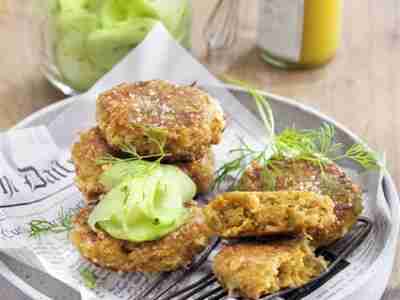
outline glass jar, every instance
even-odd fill
[[[174,37],[186,48],[190,48],[191,22],[191,8],[189,0],[40,0],[40,12],[44,17],[41,23],[42,39],[42,68],[43,72],[50,82],[67,94],[84,91],[88,89],[126,55],[129,51],[140,43],[157,22],[161,21]]]
[[[262,58],[267,62],[273,65],[283,68],[311,68],[323,65],[330,61],[335,55],[339,47],[341,38],[342,4],[342,0],[259,0],[259,7],[258,34],[257,42],[262,51]]]

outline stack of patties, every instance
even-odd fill
[[[127,84],[122,84],[100,95],[97,100],[97,126],[81,134],[80,139],[72,148],[72,159],[76,168],[76,184],[89,204],[76,215],[71,240],[83,256],[97,265],[120,271],[160,272],[173,270],[189,264],[195,256],[208,245],[211,235],[205,223],[202,209],[197,206],[193,199],[196,194],[207,192],[213,182],[214,164],[211,146],[219,143],[225,124],[221,108],[211,96],[193,86],[180,86],[159,80]]]
[[[227,239],[236,239],[233,243],[224,246],[216,256],[213,263],[213,270],[219,281],[229,292],[253,299],[276,292],[282,289],[298,287],[313,279],[326,269],[327,263],[323,258],[315,255],[315,247],[312,240],[317,237],[317,233],[328,229],[337,221],[335,213],[335,205],[331,198],[310,192],[293,191],[289,192],[281,191],[279,192],[230,192],[219,195],[206,206],[205,211],[206,221],[214,235]],[[260,241],[260,237],[269,239]]]

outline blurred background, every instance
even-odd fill
[[[222,25],[224,18],[224,9],[220,10],[216,19],[210,18],[218,0],[193,0],[192,5],[193,11],[191,33],[191,52],[216,75],[226,75],[244,80],[266,91],[295,99],[300,102],[316,108],[335,119],[366,140],[373,148],[386,153],[389,169],[400,186],[400,72],[400,2],[396,0],[375,1],[371,0],[349,0],[344,3],[342,20],[343,26],[342,42],[335,57],[330,63],[317,68],[289,70],[273,67],[261,58],[261,51],[257,45],[257,21],[260,16],[258,1],[230,0],[236,2],[237,23],[232,44],[215,52],[209,49],[209,40],[214,32]],[[52,86],[41,72],[42,57],[40,41],[40,15],[34,7],[34,0],[0,0],[0,129],[6,130],[35,111],[66,97],[62,92]],[[396,267],[390,285],[384,299],[400,299],[400,268]]]

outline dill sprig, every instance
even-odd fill
[[[351,160],[357,163],[366,170],[376,170],[385,169],[385,165],[384,160],[379,157],[378,153],[375,152],[369,149],[364,145],[360,143],[353,145],[348,149],[343,157],[344,158]]]
[[[282,160],[287,159],[297,159],[311,162],[321,167],[321,169],[328,164],[336,160],[336,157],[343,147],[343,145],[334,141],[335,133],[335,129],[331,124],[324,123],[319,129],[311,130],[301,130],[294,128],[288,128],[284,130],[280,134],[276,136],[276,152],[273,158]]]
[[[56,233],[67,232],[71,230],[73,226],[72,225],[72,215],[65,214],[63,210],[61,210],[59,217],[56,221],[50,222],[51,221],[37,219],[33,220],[29,223],[30,231],[30,236],[36,238],[48,233]]]
[[[87,288],[94,289],[96,286],[97,277],[95,275],[89,268],[81,268],[79,271],[80,274],[83,280],[84,284]]]
[[[158,148],[159,152],[155,154],[141,155],[137,152],[136,147],[127,144],[120,146],[120,150],[126,154],[127,154],[127,157],[121,158],[108,153],[101,158],[96,161],[96,163],[101,165],[106,164],[114,164],[123,162],[127,162],[139,160],[145,160],[158,159],[154,162],[157,163],[162,162],[160,161],[171,154],[165,153],[166,133],[164,129],[158,128],[153,128],[147,127],[143,125],[131,125],[143,130],[144,134],[151,143],[155,144]]]
[[[268,162],[269,153],[271,153],[271,150],[268,144],[262,151],[255,150],[242,139],[240,139],[241,145],[239,148],[234,149],[230,150],[230,153],[236,155],[237,157],[231,161],[226,163],[216,171],[216,177],[213,184],[213,189],[220,187],[227,177],[233,174],[234,176],[233,182],[229,188],[232,189],[239,180],[240,178],[253,161],[257,161],[266,165]]]
[[[130,145],[124,145],[120,147],[121,151],[129,155],[128,157],[122,158],[117,157],[109,153],[108,153],[101,158],[96,161],[96,163],[101,165],[104,164],[113,164],[122,162],[126,162],[140,160],[152,159],[156,158],[160,160],[166,156],[166,155],[163,150],[163,147],[160,147],[160,153],[149,155],[139,155],[137,152],[135,147]]]
[[[351,160],[366,170],[374,170],[381,169],[383,165],[378,158],[377,154],[363,144],[357,144],[353,145],[342,154],[344,146],[343,144],[335,142],[335,126],[325,123],[319,129],[301,130],[294,128],[287,128],[279,134],[275,134],[275,124],[272,110],[265,96],[258,91],[241,81],[225,78],[225,81],[239,85],[247,89],[248,93],[252,96],[256,104],[260,118],[263,122],[265,129],[265,141],[263,149],[259,150],[255,150],[242,139],[240,139],[240,147],[229,152],[237,157],[226,163],[217,170],[214,184],[214,188],[220,186],[228,176],[233,176],[233,182],[229,188],[233,189],[251,163],[255,162],[261,165],[265,171],[263,177],[265,183],[272,187],[275,179],[274,173],[274,163],[288,159],[304,160],[312,163],[320,167],[322,173],[327,165],[345,159]],[[267,172],[268,167],[273,172]]]

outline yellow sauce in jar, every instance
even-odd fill
[[[324,64],[331,60],[335,56],[340,44],[342,12],[342,0],[305,0],[304,14],[303,37],[301,55],[299,64],[310,67],[317,66]]]
[[[310,68],[319,66],[328,62],[335,56],[340,44],[341,36],[343,0],[304,0],[304,4],[297,0],[261,0],[259,31],[259,45],[263,51],[262,56],[266,62],[282,68]]]

